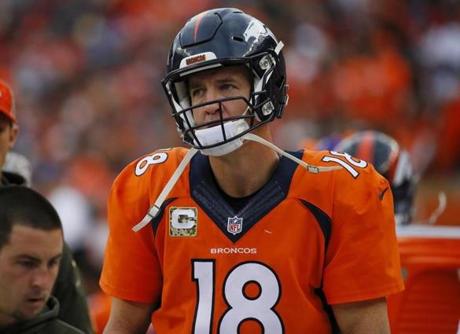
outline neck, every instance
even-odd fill
[[[250,141],[246,141],[242,147],[231,153],[220,157],[210,157],[210,165],[216,180],[221,189],[228,195],[232,197],[243,197],[248,196],[259,190],[270,178],[279,160],[277,153],[265,146],[255,142]],[[254,133],[268,140],[271,140],[271,136],[267,127],[261,127]]]

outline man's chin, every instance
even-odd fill
[[[46,303],[46,300],[36,300],[32,301],[28,301],[22,306],[21,310],[19,310],[15,313],[15,317],[16,319],[21,321],[28,320],[35,318],[43,309]]]

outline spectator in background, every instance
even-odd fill
[[[81,329],[86,333],[91,333],[92,331],[86,300],[86,295],[84,291],[78,270],[74,261],[70,249],[65,244],[62,256],[62,260],[53,293],[60,302],[59,317],[63,320]],[[8,171],[3,171],[2,168],[5,163],[7,154],[12,148],[15,142],[19,129],[16,120],[14,104],[14,95],[8,84],[0,80],[0,181],[0,188],[5,186],[12,185],[22,186],[32,182],[28,179],[31,171],[23,170],[27,165],[23,159],[16,159],[16,163],[19,161],[19,166],[10,160]],[[17,173],[22,171],[22,175]]]
[[[12,172],[2,171],[2,167],[4,166],[8,152],[11,150],[16,140],[18,132],[18,128],[13,110],[14,109],[12,92],[8,85],[4,82],[0,80],[0,174],[0,185],[4,185],[9,183],[20,184],[24,184],[26,181],[22,176]]]
[[[58,274],[60,262],[63,255],[63,235],[61,222],[57,213],[49,202],[42,196],[29,188],[18,186],[6,186],[0,188],[0,332],[4,334],[18,334],[25,333],[46,334],[71,334],[85,333],[59,319],[59,302],[51,293]]]
[[[23,179],[12,183],[20,184],[26,186],[31,187],[32,177],[32,167],[29,160],[23,155],[13,151],[9,151],[6,156],[5,162],[2,170],[5,175],[9,175],[5,178],[10,178],[19,177]]]

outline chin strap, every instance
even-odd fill
[[[156,217],[160,211],[160,209],[166,198],[191,160],[198,150],[194,148],[191,148],[184,157],[175,171],[164,187],[154,204],[150,208],[148,212],[141,221],[132,228],[133,231],[137,232],[147,225],[148,225],[150,221]],[[257,142],[267,147],[293,161],[305,168],[308,172],[313,173],[328,172],[340,169],[343,167],[337,166],[332,166],[328,167],[311,165],[284,151],[272,143],[266,140],[261,137],[251,133],[248,133],[240,137],[244,140],[248,140]]]
[[[251,133],[247,133],[241,138],[248,140],[257,142],[268,147],[279,154],[284,156],[289,159],[295,162],[299,165],[305,168],[308,172],[313,173],[327,172],[341,169],[343,167],[337,166],[317,166],[311,165],[296,157],[284,151],[277,146],[261,137]]]
[[[152,219],[156,217],[160,210],[161,206],[172,189],[187,166],[192,158],[197,152],[198,150],[192,147],[186,154],[173,174],[161,192],[154,204],[150,208],[148,212],[141,221],[132,228],[133,231],[137,232],[148,224]]]

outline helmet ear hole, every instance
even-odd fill
[[[232,39],[239,42],[244,43],[245,41],[243,37],[239,36],[232,36]]]

